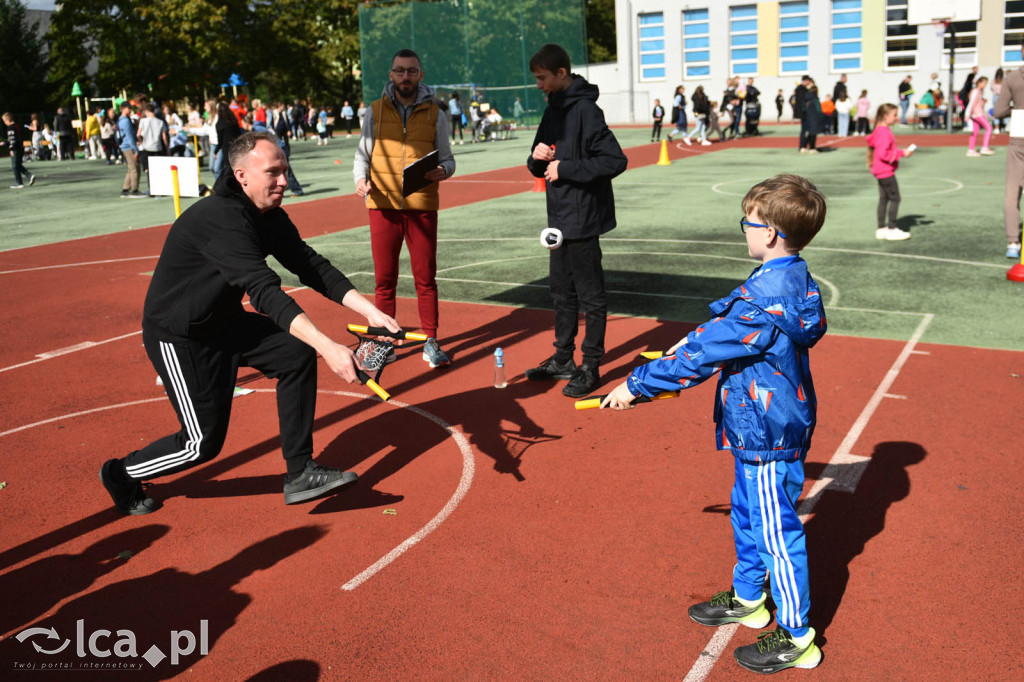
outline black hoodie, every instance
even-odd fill
[[[626,169],[627,160],[616,139],[605,123],[603,112],[596,104],[600,89],[574,73],[570,84],[564,91],[551,93],[531,149],[542,143],[555,146],[555,160],[559,161],[557,182],[547,184],[546,194],[548,225],[560,229],[565,239],[578,239],[598,236],[613,229],[616,224],[611,180]],[[549,162],[534,160],[531,154],[526,163],[534,177],[543,177]]]
[[[214,188],[215,194],[194,204],[175,221],[168,234],[145,300],[142,328],[164,341],[211,340],[221,335],[243,311],[242,300],[247,293],[255,310],[269,317],[287,332],[293,319],[303,311],[296,301],[281,290],[281,280],[265,261],[271,255],[305,285],[340,304],[348,291],[354,288],[344,275],[304,242],[284,210],[279,207],[262,214],[246,195],[231,172],[221,174]]]

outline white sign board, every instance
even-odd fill
[[[948,19],[952,21],[979,21],[981,16],[981,0],[907,0],[907,24],[912,25],[927,25],[938,19]]]
[[[198,160],[194,157],[151,156],[148,160],[149,168],[149,180],[150,194],[154,196],[174,196],[171,166],[176,166],[178,173],[179,193],[181,197],[199,197]]]

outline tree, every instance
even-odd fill
[[[586,25],[588,41],[589,61],[593,63],[611,61],[616,60],[616,41],[615,0],[586,0]]]
[[[0,0],[0,43],[3,47],[0,52],[0,108],[15,114],[24,114],[42,109],[46,105],[47,91],[45,80],[47,67],[43,42],[37,37],[38,25],[28,24],[25,8],[18,0]]]

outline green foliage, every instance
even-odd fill
[[[216,95],[233,73],[275,98],[311,97],[321,99],[356,91],[352,73],[358,57],[357,0],[324,0],[315,4],[297,0],[113,0],[82,0],[61,4],[53,19],[50,34],[53,64],[49,78],[57,92],[68,92],[76,79],[90,95],[145,92],[160,99],[199,98]],[[85,78],[86,66],[95,58],[99,69],[92,79]]]
[[[37,37],[37,26],[28,24],[25,8],[18,0],[0,0],[0,57],[0,107],[15,114],[24,114],[38,110],[46,99],[46,87],[45,83],[46,65],[42,43]]]
[[[615,0],[586,0],[586,26],[588,43],[589,59],[591,63],[614,61],[616,56]]]

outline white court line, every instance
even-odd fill
[[[15,274],[19,273],[50,270],[76,267],[80,267],[145,260],[159,259],[158,255],[133,257],[126,258],[74,263],[49,265],[36,267],[4,271],[0,271],[0,275]]]
[[[798,509],[802,521],[810,515],[824,492],[834,482],[833,489],[840,489],[852,493],[871,458],[854,455],[850,452],[895,380],[934,317],[931,313],[924,313],[920,323],[875,391],[835,452],[818,480],[804,498]],[[738,627],[736,623],[720,627],[696,660],[685,678],[685,682],[701,682],[708,676]]]
[[[475,465],[471,446],[463,433],[437,416],[419,408],[393,399],[384,404],[397,408],[406,409],[427,419],[446,431],[456,443],[462,457],[462,473],[456,490],[441,510],[425,525],[377,561],[344,584],[341,589],[352,591],[378,573],[435,530],[453,513],[470,489],[475,471]],[[91,414],[149,403],[167,401],[166,395],[159,397],[132,401],[90,409],[46,419],[0,432],[0,438],[12,434],[54,422]],[[318,390],[318,393],[370,400],[378,400],[373,396],[354,392]],[[276,389],[254,389],[258,393],[276,393]]]
[[[70,353],[76,352],[97,346],[132,337],[132,336],[141,335],[141,330],[95,342],[91,341],[87,341],[62,349],[42,353],[37,355],[35,359],[10,366],[0,368],[0,373],[19,368],[31,365]]]
[[[37,354],[36,359],[29,361],[6,367],[0,369],[0,373],[26,366],[72,353],[84,350],[108,343],[132,337],[141,334],[141,330],[99,341],[86,341],[64,348]],[[293,293],[309,289],[306,287],[297,287],[292,289],[284,288],[285,293]],[[244,299],[243,304],[251,307],[248,299]]]

